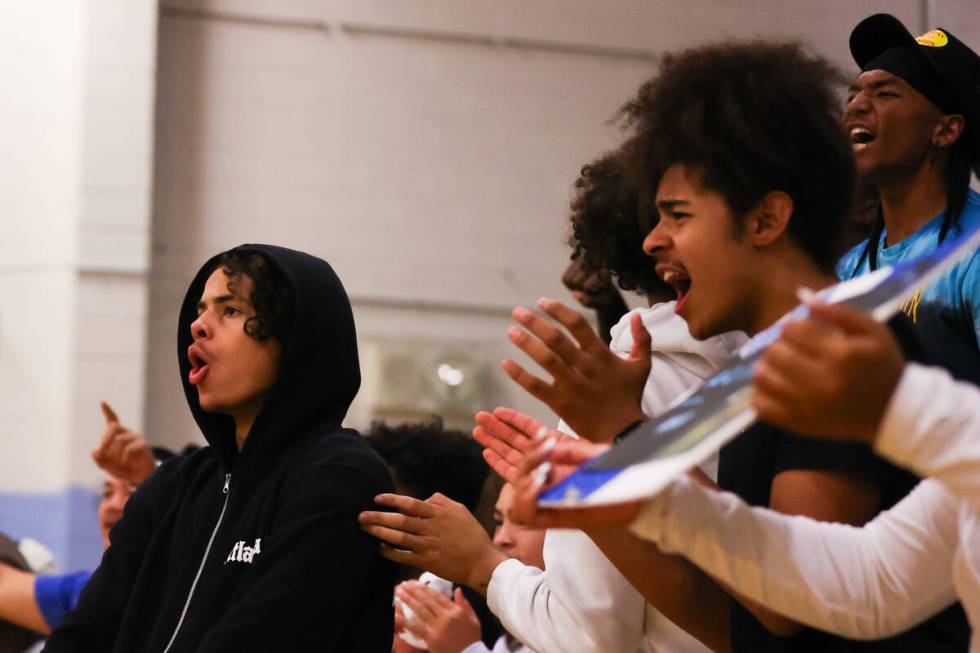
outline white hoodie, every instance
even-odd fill
[[[504,562],[494,570],[488,589],[488,604],[509,632],[539,653],[619,653],[633,651],[664,653],[705,652],[706,648],[655,610],[603,554],[587,535],[580,531],[555,529],[547,532],[544,544],[545,572],[512,559]],[[611,330],[611,350],[622,356],[628,355],[633,343],[630,322],[633,314],[639,312],[652,340],[652,367],[641,401],[642,410],[652,417],[716,372],[747,339],[743,334],[727,334],[702,341],[694,341],[684,320],[675,314],[673,301],[629,312]]]

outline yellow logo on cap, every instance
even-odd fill
[[[916,38],[916,42],[922,46],[935,47],[942,47],[947,45],[949,40],[947,34],[938,29],[934,29]]]

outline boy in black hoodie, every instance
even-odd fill
[[[341,428],[341,422],[360,384],[355,330],[349,301],[339,280],[326,262],[300,252],[264,245],[243,245],[213,258],[202,267],[187,292],[179,317],[178,358],[188,404],[210,446],[191,455],[166,462],[131,497],[123,516],[110,533],[111,544],[74,610],[48,640],[45,651],[123,652],[234,651],[389,651],[393,629],[391,605],[394,567],[379,555],[376,542],[358,528],[357,514],[372,505],[375,494],[393,491],[385,465],[356,432]]]

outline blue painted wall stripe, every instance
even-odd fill
[[[29,537],[40,542],[50,549],[55,556],[60,569],[64,572],[93,569],[97,566],[102,554],[102,541],[98,526],[97,513],[100,494],[90,488],[75,486],[60,492],[44,493],[33,493],[0,491],[0,530],[15,539]]]

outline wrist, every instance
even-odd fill
[[[637,407],[631,407],[628,411],[618,416],[615,422],[611,422],[608,429],[599,435],[593,442],[599,444],[612,444],[619,441],[620,437],[632,432],[639,423],[646,422],[649,418]]]
[[[466,580],[465,584],[478,592],[483,596],[487,595],[488,587],[494,571],[503,562],[508,559],[506,555],[491,545],[483,553],[472,567]]]

